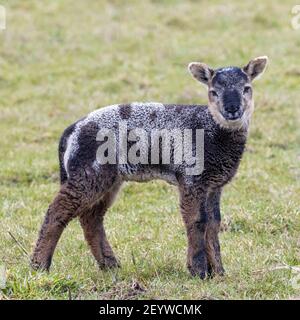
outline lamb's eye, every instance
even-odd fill
[[[214,90],[210,90],[211,95],[214,97],[218,97],[218,95],[216,91]]]
[[[246,86],[244,89],[243,94],[247,94],[251,92],[251,87],[250,86]]]

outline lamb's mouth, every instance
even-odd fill
[[[230,112],[224,112],[226,111],[221,112],[221,113],[223,117],[226,121],[234,122],[235,121],[239,121],[242,117],[244,112],[241,109],[237,111],[232,113]]]

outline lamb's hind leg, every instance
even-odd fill
[[[62,185],[60,190],[54,200],[50,205],[47,211],[44,221],[40,230],[39,236],[31,260],[31,266],[35,269],[49,270],[51,263],[53,254],[58,241],[64,229],[70,221],[71,219],[75,217],[83,202],[82,196],[83,196],[82,192],[76,188],[73,184],[65,183],[67,184]]]
[[[219,189],[208,194],[207,200],[208,222],[206,236],[206,248],[208,260],[209,270],[210,275],[213,276],[214,274],[223,275],[224,273],[224,269],[222,263],[221,255],[220,250],[220,246],[218,234],[220,229],[221,216],[220,209],[220,204],[221,190]]]
[[[103,224],[104,216],[107,210],[111,205],[121,185],[118,184],[108,192],[91,208],[85,211],[80,217],[80,222],[84,232],[85,238],[89,245],[92,253],[96,260],[100,268],[110,268],[119,266],[117,259],[116,259],[109,243],[106,237],[105,229]]]

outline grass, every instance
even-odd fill
[[[0,32],[0,133],[1,137],[0,176],[0,264],[7,269],[6,289],[0,290],[2,299],[172,299],[292,299],[300,297],[300,292],[291,281],[300,272],[285,266],[300,266],[300,200],[300,137],[299,122],[300,118],[299,63],[300,30],[293,30],[291,24],[293,1],[276,2],[272,1],[243,2],[235,0],[223,4],[219,1],[70,1],[1,1],[7,12],[7,29]],[[113,103],[137,101],[155,101],[181,103],[206,103],[206,92],[191,79],[186,70],[189,61],[204,61],[215,67],[226,65],[243,65],[257,55],[269,55],[270,64],[263,78],[255,83],[256,110],[253,118],[248,146],[236,178],[224,191],[222,208],[225,231],[220,235],[226,276],[205,281],[190,277],[185,267],[186,240],[183,224],[179,213],[176,189],[160,181],[141,185],[134,183],[126,184],[118,200],[107,215],[106,224],[109,239],[123,267],[113,272],[99,271],[85,243],[78,221],[73,221],[63,235],[56,251],[50,274],[31,271],[27,253],[32,251],[44,213],[59,187],[58,176],[57,145],[59,137],[64,128],[93,109]],[[138,283],[144,290],[135,289]],[[12,239],[9,232],[17,239],[18,243]]]

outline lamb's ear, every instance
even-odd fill
[[[204,84],[208,85],[209,80],[211,79],[214,73],[214,70],[208,67],[205,63],[195,62],[191,62],[190,64],[189,62],[188,69],[190,73],[191,73],[193,77]]]
[[[243,69],[244,73],[245,71],[249,77],[251,81],[258,77],[262,75],[265,70],[268,61],[268,57],[266,56],[260,56],[262,57],[258,57],[250,61]]]

